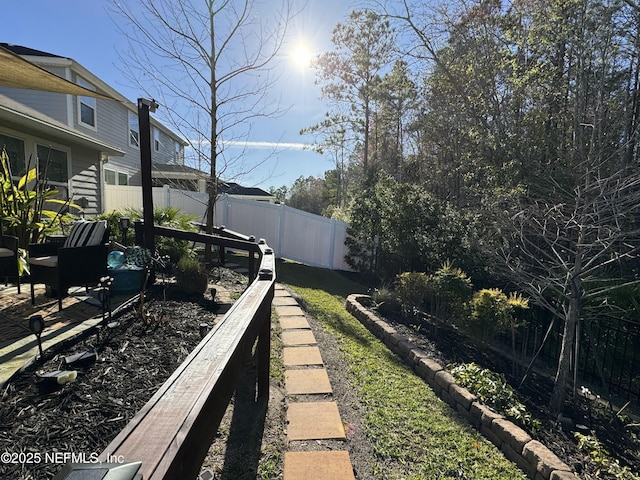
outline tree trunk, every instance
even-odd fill
[[[580,311],[580,303],[579,288],[574,279],[571,293],[568,301],[568,305],[565,322],[561,349],[556,376],[555,375],[554,385],[550,401],[550,406],[555,413],[561,413],[566,396],[566,391],[571,367],[571,363],[575,341],[576,328],[578,323]]]

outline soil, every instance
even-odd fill
[[[164,288],[160,285],[150,289],[146,303],[148,315],[143,318],[131,311],[117,318],[117,324],[91,333],[74,344],[46,353],[42,363],[35,364],[11,382],[0,395],[0,451],[23,455],[16,460],[24,460],[31,454],[50,452],[80,453],[88,457],[103,451],[115,435],[126,425],[200,340],[199,326],[205,322],[211,327],[222,317],[209,293],[199,297],[186,297],[171,286]],[[360,402],[345,373],[348,369],[335,338],[326,332],[313,317],[309,321],[323,355],[333,390],[332,398],[338,403],[347,434],[347,442],[317,442],[305,445],[286,442],[286,404],[305,399],[285,396],[282,372],[272,372],[269,400],[256,399],[255,382],[255,364],[252,359],[242,378],[202,467],[201,479],[234,480],[264,478],[282,478],[284,451],[300,449],[348,449],[357,479],[374,478],[372,448],[362,431],[363,415]],[[437,335],[430,335],[428,325],[416,326],[394,318],[386,320],[443,365],[473,361],[497,371],[508,370],[510,363],[500,357],[478,348],[454,331],[439,329]],[[603,478],[586,455],[579,451],[571,433],[563,431],[546,407],[550,384],[544,376],[534,376],[523,396],[526,405],[543,423],[537,437],[585,479]],[[639,444],[616,424],[609,424],[584,410],[578,410],[584,421],[588,421],[609,450],[618,454],[622,464],[630,464],[634,471],[640,471]],[[46,389],[38,379],[38,373],[62,369],[64,356],[92,349],[97,351],[98,361],[79,369],[76,381],[55,389]],[[64,463],[41,462],[29,464],[20,461],[10,464],[0,462],[0,479],[51,479]],[[219,289],[236,297],[244,288],[247,279],[224,269],[217,272]],[[278,322],[273,320],[272,356],[279,357],[281,346],[276,339],[279,333]]]

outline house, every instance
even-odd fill
[[[105,97],[96,97],[0,86],[0,146],[5,146],[11,159],[14,176],[24,172],[29,161],[48,162],[47,174],[49,182],[68,195],[73,202],[86,205],[85,211],[90,215],[103,212],[103,185],[129,185],[140,169],[140,136],[136,105],[72,59],[25,47],[0,43],[2,47],[45,70]],[[161,165],[183,165],[185,141],[159,122],[151,118],[152,163]]]

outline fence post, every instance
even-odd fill
[[[327,263],[329,269],[334,269],[334,263],[335,245],[336,223],[336,219],[331,218],[331,224],[329,238],[329,243],[330,241],[328,252],[328,259]]]
[[[277,258],[283,258],[283,248],[285,227],[286,209],[287,208],[285,204],[280,204],[279,216],[278,221],[278,240],[277,238],[278,245],[276,254]]]

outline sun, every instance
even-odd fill
[[[292,60],[298,67],[303,68],[310,67],[313,55],[310,49],[303,43],[299,43],[293,48],[291,56]]]

